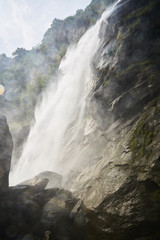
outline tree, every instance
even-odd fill
[[[16,51],[12,53],[13,56],[18,57],[22,57],[29,51],[23,48],[18,48],[15,50]]]

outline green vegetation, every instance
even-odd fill
[[[157,0],[153,0],[144,7],[139,8],[133,11],[127,16],[125,17],[123,21],[124,21],[124,25],[128,27],[126,28],[124,28],[122,32],[122,29],[119,30],[117,37],[118,48],[116,47],[115,55],[117,55],[123,47],[124,45],[125,40],[126,40],[130,37],[134,37],[132,36],[136,31],[141,21],[141,18],[147,14],[152,11],[153,8],[157,2]],[[133,22],[130,24],[129,22],[132,18]]]
[[[132,64],[127,67],[125,71],[126,73],[133,72],[139,72],[140,69],[143,68],[141,69],[146,69],[146,67],[150,66],[153,62],[150,60],[145,60],[147,61],[137,62]]]
[[[146,71],[148,67],[152,65],[154,63],[150,60],[145,60],[147,61],[137,62],[131,64],[126,68],[125,69],[118,72],[116,77],[118,78],[122,76],[126,76],[127,74],[134,73],[139,73],[142,71],[140,70],[145,71]]]
[[[159,105],[160,103],[160,94],[156,99],[156,105]]]
[[[4,109],[11,105],[9,111],[14,111],[15,105],[21,113],[21,115],[17,121],[19,125],[25,125],[25,122],[33,119],[34,110],[37,100],[48,84],[51,78],[54,82],[54,78],[58,72],[59,65],[66,52],[69,45],[77,42],[90,26],[94,24],[108,5],[115,0],[95,0],[84,10],[78,10],[74,16],[68,17],[64,20],[54,19],[51,26],[45,34],[41,43],[30,51],[28,51],[22,48],[18,48],[13,54],[14,58],[12,59],[6,57],[5,54],[0,55],[0,82],[5,85],[6,91],[6,98],[2,96],[0,104]],[[108,54],[111,58],[120,53],[126,42],[134,37],[133,34],[136,33],[139,27],[142,16],[143,16],[151,11],[157,1],[151,1],[146,7],[137,9],[124,18],[124,22],[129,22],[128,24],[124,24],[119,29],[116,41],[112,47],[108,50]],[[158,62],[157,58],[147,60],[132,62],[131,64],[125,65],[125,69],[121,68],[117,73],[116,78],[125,78],[134,74],[134,78],[137,82],[135,83],[140,83],[141,79],[148,82],[150,84],[156,79],[160,79],[160,70],[158,73]],[[140,132],[135,133],[130,143],[131,148],[136,155],[150,157],[151,152],[148,148],[154,136],[154,129],[150,129],[150,132],[147,132],[147,126],[144,125]],[[109,85],[114,77],[104,82],[104,85]],[[160,47],[157,45],[158,52]],[[141,137],[137,134],[144,135]],[[132,17],[134,21],[130,21]]]
[[[151,1],[147,6],[143,7],[142,7],[131,12],[126,18],[126,20],[128,20],[132,18],[136,18],[135,17],[139,18],[148,13],[151,12],[151,11],[156,3],[157,1],[158,0],[153,1],[155,0]]]
[[[158,71],[153,71],[152,73],[151,71],[147,78],[148,84],[150,84],[155,80],[157,80],[157,83],[160,79],[160,71],[156,72]]]
[[[12,55],[16,57],[16,56],[21,57],[22,57],[29,52],[29,51],[23,48],[17,48],[15,52],[12,53]]]
[[[9,125],[10,131],[12,131],[16,129],[17,130],[18,128],[18,131],[22,129],[22,128],[30,125],[31,123],[31,121],[21,121],[19,122],[13,122],[10,124]]]
[[[152,149],[149,149],[149,146],[152,142],[157,133],[156,132],[154,126],[149,124],[150,123],[144,120],[146,119],[142,119],[139,123],[137,127],[131,137],[129,144],[129,146],[133,154],[133,158],[137,160],[140,160],[140,158],[146,157],[146,159],[150,158],[150,157],[152,154]]]
[[[110,82],[110,79],[104,82],[105,87],[106,86],[108,86]]]
[[[117,72],[116,77],[117,79],[122,78],[130,78],[132,75],[132,77],[135,81],[134,84],[137,85],[144,81],[148,83],[148,85],[150,85],[155,81],[158,83],[160,80],[160,72],[156,66],[160,65],[159,64],[156,59],[150,59],[143,61],[139,61],[132,63],[125,68],[125,69],[118,71]],[[153,90],[149,88],[150,92],[151,91]],[[134,75],[134,79],[133,77]]]
[[[121,27],[119,30],[117,36],[116,45],[115,43],[113,47],[112,47],[108,53],[110,57],[111,56],[114,57],[115,55],[119,55],[118,54],[121,50],[123,48],[124,44],[128,37],[132,36],[132,35],[136,30],[140,22],[140,19],[139,19],[135,21],[131,24],[127,25],[127,28],[122,30]]]
[[[127,28],[126,29],[122,31],[122,29],[120,29],[117,35],[117,39],[118,47],[115,51],[115,49],[113,49],[113,53],[114,51],[116,56],[120,51],[124,45],[125,41],[126,39],[127,41],[127,38],[132,36],[132,35],[136,30],[140,22],[140,19],[135,20],[132,24],[127,25]]]
[[[160,202],[160,190],[157,190],[153,192],[154,201],[156,202]]]
[[[13,58],[9,58],[4,54],[0,54],[0,81],[5,87],[6,92],[1,98],[0,104],[1,110],[5,115],[7,111],[14,114],[13,120],[10,120],[12,130],[12,121],[15,129],[19,130],[19,127],[26,125],[26,121],[29,122],[34,118],[34,109],[36,104],[42,93],[50,81],[54,81],[57,74],[60,63],[66,52],[69,45],[76,43],[87,30],[91,26],[95,23],[102,13],[110,3],[114,2],[114,0],[95,0],[84,10],[79,9],[74,16],[68,17],[64,20],[54,19],[50,27],[45,34],[41,43],[29,51],[22,48],[17,48],[13,53]]]

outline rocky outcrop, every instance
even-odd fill
[[[98,79],[94,94],[96,101],[99,105],[99,108],[103,110],[100,113],[103,119],[103,127],[108,127],[108,124],[112,124],[116,120],[122,118],[128,118],[141,111],[142,111],[147,102],[159,95],[159,49],[159,13],[157,10],[159,7],[159,1],[133,1],[122,1],[116,11],[112,14],[108,20],[108,24],[104,23],[102,25],[100,35],[102,42],[101,48],[96,56],[95,63],[98,69]]]
[[[62,176],[56,173],[50,172],[45,172],[38,175],[33,179],[22,183],[15,187],[8,187],[8,178],[13,145],[7,122],[5,117],[1,116],[0,119],[0,239],[6,240],[13,239],[25,240],[54,239],[60,240],[63,239],[84,239],[84,219],[83,223],[75,222],[75,216],[71,216],[71,212],[78,200],[67,190],[57,188],[53,188],[53,186],[61,186]],[[44,189],[48,186],[49,189]]]
[[[43,172],[37,175],[37,178],[43,178],[41,179],[46,178],[49,180],[49,181],[46,187],[47,188],[61,188],[62,186],[62,175],[58,174],[59,173],[48,171],[44,171],[46,172]]]
[[[160,204],[159,198],[160,188],[156,183],[151,180],[141,181],[137,181],[137,178],[132,177],[126,180],[124,184],[118,190],[111,194],[107,194],[103,201],[99,205],[96,209],[92,210],[86,210],[87,219],[88,219],[87,225],[88,227],[89,239],[110,239],[117,240],[121,239],[125,240],[129,239],[158,240],[160,235],[159,227],[160,221],[160,210],[159,212]]]
[[[10,188],[4,195],[0,194],[0,239],[6,240],[11,239],[34,239],[36,240],[41,239],[45,239],[46,235],[50,237],[49,239],[78,239],[80,240],[79,236],[75,238],[75,229],[73,228],[73,224],[76,228],[76,224],[74,224],[74,218],[70,216],[71,211],[76,203],[77,203],[77,199],[73,197],[70,192],[62,189],[53,189],[41,190],[43,189],[31,186],[18,186]],[[77,228],[82,235],[83,233],[83,226],[78,226]]]
[[[93,147],[96,155],[102,155],[93,164],[83,170],[75,180],[70,189],[75,195],[83,200],[84,207],[82,211],[85,215],[88,234],[88,239],[130,240],[140,239],[149,240],[160,239],[160,233],[159,229],[160,217],[159,213],[160,203],[160,185],[159,176],[160,170],[159,166],[160,156],[160,115],[159,56],[160,37],[159,26],[159,13],[160,1],[143,1],[123,0],[118,4],[117,8],[111,16],[102,24],[100,33],[101,43],[101,47],[97,53],[94,60],[94,65],[97,78],[90,107],[90,112],[89,119],[92,115],[92,121],[95,128],[84,137],[89,140],[85,144]],[[103,143],[100,150],[99,143],[101,140]],[[94,140],[98,142],[97,150]]]
[[[13,146],[12,138],[8,127],[6,118],[4,116],[0,116],[0,191],[4,191],[7,190],[9,185],[8,180],[9,172],[10,170],[11,158]]]
[[[19,184],[21,187],[23,185],[28,186],[26,185],[30,186],[34,186],[34,187],[38,184],[42,185],[42,188],[43,188],[43,185],[44,184],[45,186],[44,188],[61,188],[62,186],[62,175],[58,174],[59,173],[48,171],[44,171],[46,172],[43,172],[39,174],[32,179],[25,181]],[[43,183],[43,184],[42,184],[42,181]]]
[[[160,163],[160,133],[159,128],[160,124],[159,117],[159,109],[160,105],[156,106],[152,106],[152,111],[148,105],[146,110],[139,120],[134,119],[114,128],[112,127],[108,133],[113,144],[114,137],[117,136],[119,142],[114,144],[114,148],[107,149],[106,156],[94,166],[87,171],[87,169],[79,176],[72,187],[72,191],[83,200],[86,209],[82,210],[85,212],[88,227],[89,239],[144,239],[159,239],[160,234],[159,229],[160,217],[159,213],[160,203],[160,183],[159,179]],[[119,126],[120,127],[122,128],[120,132]]]
[[[84,219],[83,224],[75,221],[75,216],[71,215],[71,212],[78,200],[67,190],[57,188],[53,188],[53,186],[61,186],[62,176],[56,173],[50,172],[44,172],[38,175],[33,179],[22,183],[15,187],[8,187],[8,178],[13,145],[7,122],[5,117],[1,116],[0,119],[0,239],[6,240],[13,239],[25,240],[54,239],[60,240],[63,239],[84,239]],[[49,189],[44,189],[48,186]]]

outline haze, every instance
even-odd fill
[[[51,24],[54,18],[58,18],[63,19],[70,15],[74,15],[78,9],[83,9],[92,1],[90,0],[33,0],[0,0],[0,54],[4,53],[8,56],[11,56],[14,51],[19,47],[22,47],[28,50],[40,43],[44,34]]]

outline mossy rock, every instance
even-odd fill
[[[139,122],[131,137],[129,144],[129,146],[132,152],[132,156],[135,160],[139,160],[144,157],[148,160],[151,156],[153,152],[150,146],[158,132],[157,131],[152,123],[147,119],[148,115],[149,114],[144,114],[142,118]]]

